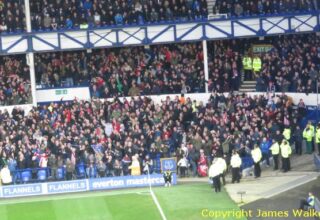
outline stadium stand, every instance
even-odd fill
[[[74,1],[70,0],[64,1],[55,0],[53,1],[42,1],[30,0],[31,16],[33,30],[40,31],[45,31],[71,29],[85,29],[95,27],[100,27],[126,25],[140,25],[153,23],[195,21],[207,19],[208,15],[208,8],[206,0],[176,1],[169,0],[165,1],[158,1],[154,0],[148,1],[110,1],[100,0],[94,1],[90,0]],[[283,0],[279,1],[271,0],[262,1],[258,0],[246,1],[235,0],[231,1],[227,0],[216,0],[212,10],[214,14],[225,14],[229,16],[241,16],[264,15],[314,11],[319,9],[319,2],[316,0]],[[15,1],[11,0],[0,0],[0,32],[11,33],[17,33],[25,31],[24,0]]]
[[[208,57],[209,79],[208,85],[209,87],[209,91],[227,92],[232,91],[238,91],[241,83],[241,77],[243,70],[241,59],[242,59],[244,49],[242,47],[243,44],[235,41],[213,41],[208,43]]]
[[[23,104],[27,104],[32,102],[32,97],[30,89],[29,67],[27,66],[25,56],[21,55],[16,56],[0,56],[0,106],[5,106]]]
[[[206,0],[183,1],[174,1],[170,0],[166,1],[158,1],[154,0],[148,1],[106,1],[102,0],[94,1],[89,0],[77,1],[37,1],[31,1],[32,25],[34,30],[50,30],[79,28],[98,27],[118,25],[138,24],[139,25],[168,21],[186,21],[203,19],[207,17],[207,4]]]
[[[320,66],[320,37],[315,34],[305,34],[301,35],[291,35],[267,37],[262,41],[256,38],[250,39],[240,39],[225,41],[214,41],[209,43],[209,65],[210,75],[209,90],[215,90],[219,92],[225,92],[238,90],[242,80],[246,80],[244,74],[245,68],[242,62],[244,57],[251,57],[252,61],[257,55],[261,60],[261,70],[254,72],[251,67],[250,78],[256,80],[256,91],[285,92],[312,93],[316,93],[317,89],[320,85],[317,79]],[[267,48],[267,51],[260,51],[255,53],[254,47],[258,47]]]
[[[22,0],[0,0],[0,34],[1,32],[14,33],[20,33],[25,31],[25,24],[26,24],[25,20],[25,16],[24,1]]]
[[[200,44],[171,44],[169,45],[156,45],[149,48],[139,47],[135,47],[95,50],[91,53],[81,52],[48,53],[42,54],[38,54],[35,59],[37,82],[42,88],[51,87],[62,87],[86,85],[90,84],[92,97],[107,98],[117,96],[129,96],[159,94],[169,94],[199,92],[204,92],[203,52]]]
[[[15,109],[11,117],[8,112],[1,112],[2,123],[0,131],[1,143],[0,148],[1,166],[8,165],[16,183],[54,179],[58,180],[65,179],[67,174],[71,174],[68,179],[77,178],[120,175],[129,175],[128,166],[133,155],[139,155],[142,170],[146,160],[150,161],[154,172],[160,172],[159,162],[161,157],[177,156],[180,160],[185,154],[192,166],[193,174],[197,176],[197,162],[201,151],[205,155],[204,159],[210,161],[213,156],[218,153],[228,153],[233,149],[238,149],[241,155],[249,166],[251,162],[246,160],[248,153],[255,143],[260,143],[264,136],[270,140],[277,135],[276,130],[282,131],[285,126],[291,126],[294,131],[301,113],[293,107],[291,98],[284,95],[275,97],[269,96],[258,96],[250,97],[244,94],[226,96],[213,92],[207,104],[178,96],[173,99],[168,98],[160,104],[156,104],[150,99],[146,97],[142,98],[107,101],[94,99],[90,102],[86,101],[77,101],[43,105],[33,109],[26,115],[22,109]],[[103,161],[104,167],[99,161]]]
[[[0,112],[0,166],[10,170],[14,183],[42,182],[49,180],[64,180],[129,175],[133,156],[138,155],[142,174],[147,163],[152,172],[160,173],[160,159],[166,157],[186,158],[191,166],[191,175],[206,176],[206,169],[201,169],[217,154],[230,155],[231,149],[237,149],[243,160],[242,169],[252,165],[252,159],[249,155],[250,150],[265,139],[268,145],[272,139],[282,140],[281,131],[289,126],[294,134],[305,113],[304,103],[294,106],[292,99],[284,94],[275,97],[275,91],[312,93],[316,92],[320,58],[319,36],[315,34],[294,35],[260,38],[227,40],[210,42],[208,46],[209,60],[209,89],[212,93],[207,103],[185,98],[183,94],[205,92],[204,55],[201,43],[190,43],[104,49],[91,49],[89,41],[84,43],[73,38],[82,37],[63,34],[66,30],[96,28],[113,27],[116,31],[123,26],[132,25],[163,24],[174,22],[200,21],[208,18],[207,0],[148,1],[72,0],[31,1],[31,18],[33,31],[60,31],[58,35],[64,35],[66,42],[73,42],[70,47],[60,48],[61,40],[54,37],[47,42],[39,37],[14,40],[9,37],[0,49],[5,53],[26,53],[33,51],[32,44],[48,45],[48,48],[37,48],[35,56],[35,66],[37,86],[45,89],[90,86],[92,101],[74,101],[35,105],[29,113],[17,105],[10,114],[5,110]],[[319,10],[318,1],[308,0],[258,1],[216,0],[213,13],[240,17],[260,15],[274,15]],[[4,106],[31,103],[29,68],[25,59],[22,55],[0,57],[0,105]],[[0,32],[21,33],[26,28],[23,1],[0,0]],[[256,80],[256,91],[270,91],[261,97],[232,92],[239,90],[243,80]],[[177,94],[183,95],[165,99],[159,104],[142,95]],[[75,48],[74,44],[80,44],[83,51],[67,51],[51,53],[36,53],[42,51]],[[186,29],[189,34],[198,29],[207,30],[204,25]],[[188,41],[188,36],[180,33],[180,41]],[[249,28],[244,28],[242,36],[247,36]],[[211,25],[210,31],[221,29]],[[135,98],[118,98],[124,96],[139,96]],[[303,21],[301,25],[315,27]],[[230,92],[228,97],[222,92]],[[128,34],[128,39],[135,36]],[[249,24],[238,24],[243,27]]]
[[[90,85],[92,97],[105,98],[120,96],[185,93],[204,92],[205,81],[203,67],[203,52],[200,44],[171,44],[169,45],[156,45],[149,48],[135,47],[95,50],[91,53],[81,52],[46,53],[36,55],[36,72],[38,86],[42,88],[63,87]],[[251,78],[256,81],[255,91],[313,93],[317,92],[317,73],[319,69],[320,57],[319,45],[320,39],[316,34],[304,34],[302,35],[295,35],[272,37],[266,37],[263,41],[256,38],[219,41],[213,41],[208,43],[209,59],[209,91],[225,92],[238,91],[243,80],[246,80],[243,58],[248,55],[254,59],[256,55],[261,59],[261,68],[253,74],[251,70]],[[267,48],[267,51],[255,53],[253,48],[260,45]]]
[[[230,16],[236,16],[236,17],[257,15],[261,15],[280,14],[298,12],[304,12],[318,10],[319,6],[319,1],[315,0],[256,0],[216,0],[213,9],[213,13],[227,14]]]

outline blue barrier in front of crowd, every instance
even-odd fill
[[[252,166],[253,164],[253,160],[251,156],[245,156],[247,157],[242,157],[242,164],[241,166],[242,170],[243,170]]]
[[[50,182],[46,183],[24,184],[20,185],[0,186],[0,198],[20,197],[27,196],[43,195],[65,193],[79,192],[101,190],[117,189],[126,188],[145,187],[149,186],[149,181],[152,186],[159,186],[164,185],[164,180],[162,174],[151,174],[150,177],[150,182],[147,175],[133,176],[127,176],[113,177],[90,179],[76,180],[72,181]],[[175,173],[172,173],[173,177],[172,184],[177,184],[177,177]]]
[[[301,128],[303,128],[304,129],[309,121],[311,121],[315,127],[320,120],[319,115],[319,109],[315,108],[316,109],[308,109],[305,116],[301,121],[300,124]]]

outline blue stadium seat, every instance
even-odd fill
[[[86,177],[86,173],[85,166],[84,164],[80,164],[76,166],[76,175],[78,179],[84,178]]]
[[[153,172],[157,173],[161,173],[161,164],[160,155],[157,155],[157,157],[155,161],[155,164],[153,164],[153,170],[152,168]]]
[[[32,170],[30,169],[25,169],[27,170],[22,170],[21,173],[21,182],[26,183],[30,182],[32,179]]]
[[[86,173],[88,178],[97,178],[98,175],[96,166],[93,166],[93,167],[90,173],[89,169],[91,168],[87,168],[87,173]]]
[[[37,172],[37,180],[40,181],[46,181],[47,179],[47,169],[39,169]]]
[[[65,178],[65,173],[66,175],[64,167],[59,167],[56,172],[56,179],[59,180],[64,180]]]
[[[253,164],[253,160],[251,156],[245,156],[247,157],[243,157],[242,160],[242,164],[241,166],[242,170],[252,166]]]

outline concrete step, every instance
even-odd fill
[[[251,88],[256,87],[256,84],[242,84],[241,87],[244,88]]]
[[[207,0],[207,8],[209,16],[211,14],[213,14],[213,7],[216,3],[216,0]]]
[[[248,84],[242,83],[241,86],[244,87],[255,87],[257,85],[255,84]]]
[[[242,92],[255,92],[256,90],[256,81],[243,81],[240,87],[239,91]]]
[[[239,92],[254,92],[257,90],[254,88],[241,88],[240,87]]]
[[[243,80],[243,83],[252,84],[256,84],[256,83],[255,79],[254,81],[249,81],[245,80],[244,82]]]

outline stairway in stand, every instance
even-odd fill
[[[215,4],[217,0],[206,0],[207,2],[208,13],[209,15],[213,15],[213,7]]]
[[[239,92],[255,92],[256,90],[256,82],[255,80],[253,81],[243,81],[240,87]]]

